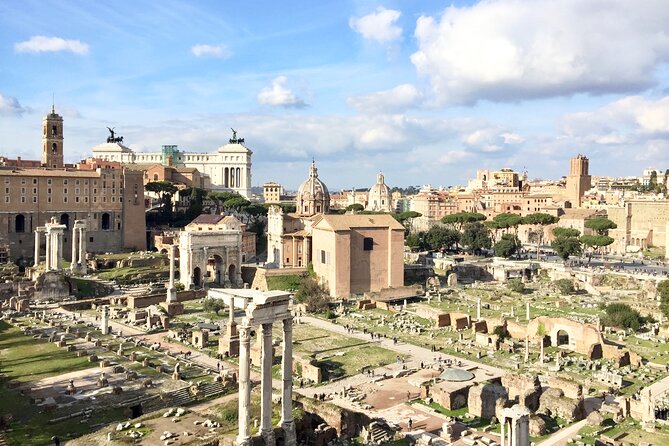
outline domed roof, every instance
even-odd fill
[[[468,371],[458,368],[449,368],[440,374],[440,379],[447,381],[454,382],[459,382],[468,381],[474,378],[474,374]]]
[[[309,178],[300,185],[297,196],[305,200],[314,199],[322,199],[330,195],[326,186],[318,177],[317,169],[314,161],[312,161]]]
[[[385,184],[384,177],[383,173],[377,173],[377,179],[376,184],[371,187],[369,192],[370,196],[390,195],[390,188]]]

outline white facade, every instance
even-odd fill
[[[210,176],[212,190],[221,191],[234,191],[247,198],[251,198],[251,161],[252,151],[243,145],[243,140],[230,139],[230,143],[218,148],[217,152],[203,153],[179,152],[172,161],[173,165],[195,168],[201,173]],[[104,143],[93,147],[93,157],[109,161],[114,161],[126,164],[163,164],[163,156],[162,152],[137,152],[119,143]]]

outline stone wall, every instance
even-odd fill
[[[296,394],[294,407],[301,408],[307,413],[313,414],[320,418],[330,426],[335,428],[339,436],[346,437],[354,437],[360,434],[361,428],[368,425],[371,421],[369,417],[363,413],[357,412],[336,406],[332,404]]]
[[[489,419],[496,415],[499,418],[497,411],[505,404],[508,399],[508,395],[507,391],[504,387],[496,383],[488,382],[473,386],[469,389],[468,402],[468,412],[478,417]]]
[[[456,410],[466,406],[468,401],[469,391],[471,385],[465,385],[461,388],[454,390],[452,390],[441,388],[438,384],[429,388],[429,393],[436,403],[448,410]]]

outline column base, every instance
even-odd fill
[[[264,446],[274,446],[276,445],[276,441],[274,432],[272,428],[269,429],[265,430],[264,429],[261,433],[262,439],[263,437]]]
[[[294,420],[288,421],[282,421],[280,424],[284,432],[284,446],[297,446],[296,436],[296,432]]]
[[[169,316],[174,316],[179,315],[184,313],[184,307],[182,303],[178,302],[162,302],[161,301],[160,306],[164,308]]]
[[[251,446],[252,442],[250,437],[246,437],[238,436],[237,437],[234,443],[237,446]]]

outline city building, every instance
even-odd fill
[[[281,202],[281,198],[284,194],[284,190],[282,186],[275,182],[267,182],[263,184],[263,198],[265,203],[272,204],[277,204]]]
[[[268,212],[267,235],[268,244],[267,249],[267,264],[282,268],[287,267],[305,267],[311,260],[311,224],[330,210],[330,195],[326,185],[319,179],[315,162],[311,163],[309,177],[300,185],[296,199],[296,213],[286,213],[278,206],[271,206]]]
[[[566,184],[566,197],[570,202],[572,207],[580,207],[582,203],[582,199],[586,192],[592,188],[592,179],[589,173],[589,162],[588,158],[580,154],[570,160],[570,169]]]
[[[343,298],[389,288],[402,287],[404,279],[403,251],[404,247],[404,227],[390,215],[383,214],[377,215],[336,215],[322,215],[312,226],[313,248],[313,257],[312,265],[320,283],[327,288],[331,296]]]
[[[238,138],[233,130],[233,136],[228,143],[218,148],[216,152],[206,153],[185,152],[178,150],[177,146],[171,145],[162,146],[161,152],[136,152],[122,144],[122,138],[112,136],[103,144],[99,144],[93,148],[93,156],[104,160],[115,161],[125,164],[158,164],[180,168],[196,168],[201,175],[210,177],[210,188],[217,191],[234,191],[247,198],[251,198],[251,183],[252,151],[245,146],[243,138]]]
[[[98,165],[95,161],[81,163],[77,168],[65,167],[63,163],[63,121],[53,108],[43,121],[42,167],[0,167],[0,239],[5,239],[9,247],[9,259],[13,261],[22,260],[28,264],[32,263],[34,255],[34,231],[38,226],[42,226],[54,217],[67,227],[64,243],[64,253],[66,258],[70,256],[71,244],[69,240],[74,220],[86,220],[87,248],[88,252],[117,252],[125,249],[146,250],[146,238],[143,181],[142,174],[116,165]]]

